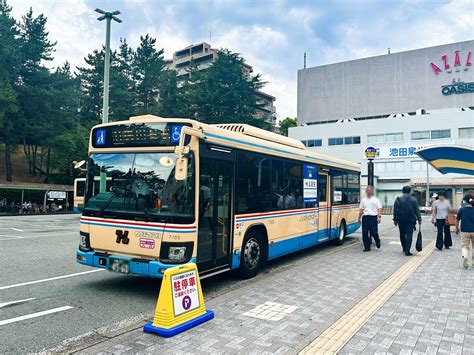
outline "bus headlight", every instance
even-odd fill
[[[160,261],[165,264],[175,264],[186,263],[191,259],[193,251],[193,242],[171,243],[173,242],[162,242],[160,250]]]
[[[169,260],[176,261],[182,261],[185,259],[186,247],[187,246],[178,246],[180,247],[172,246],[174,247],[169,247],[168,258]]]
[[[79,249],[82,251],[89,251],[91,250],[90,245],[89,233],[81,232],[80,231]]]

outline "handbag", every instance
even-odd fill
[[[449,212],[445,220],[445,224],[451,226],[455,226],[457,224],[456,221],[456,217],[455,213]]]
[[[420,228],[417,235],[416,246],[416,250],[419,252],[423,251],[422,250],[422,235],[421,230]]]

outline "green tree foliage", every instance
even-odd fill
[[[190,68],[189,83],[185,88],[184,99],[187,103],[188,111],[193,113],[193,117],[201,121],[212,124],[236,122],[245,123],[264,128],[268,128],[266,122],[254,118],[259,105],[254,93],[266,84],[262,81],[260,74],[253,76],[245,71],[245,61],[239,54],[223,49],[218,52],[217,58],[207,71],[200,71],[196,68]]]
[[[284,120],[280,121],[279,128],[279,132],[281,135],[288,136],[288,131],[290,127],[296,127],[297,125],[297,120],[296,118],[286,117]]]
[[[76,174],[71,167],[72,160],[86,159],[90,127],[101,122],[105,49],[98,49],[84,57],[84,64],[73,70],[68,62],[57,68],[51,68],[56,43],[52,42],[46,29],[47,19],[43,14],[36,15],[31,8],[17,23],[11,15],[11,8],[5,0],[0,0],[0,148],[4,151],[6,167],[6,180],[12,181],[11,151],[21,145],[31,174],[42,177],[45,182],[71,183]],[[109,94],[110,120],[123,120],[133,115],[156,114],[165,117],[188,117],[208,123],[239,122],[267,128],[262,120],[254,118],[259,107],[255,94],[264,84],[259,74],[253,76],[246,70],[245,61],[240,55],[225,49],[218,52],[217,59],[206,69],[199,68],[197,63],[192,62],[187,75],[178,77],[176,71],[166,69],[163,50],[156,39],[147,34],[140,37],[140,44],[132,49],[125,39],[121,39],[119,47],[111,52],[110,82]]]
[[[0,0],[0,140],[4,152],[6,173],[5,177],[7,181],[12,181],[12,175],[11,152],[17,140],[16,131],[17,126],[14,115],[18,110],[18,106],[16,88],[16,84],[20,69],[20,56],[18,38],[18,32],[15,21],[11,15],[11,7],[8,6],[5,0]]]

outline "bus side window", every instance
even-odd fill
[[[318,174],[318,202],[327,202],[327,190],[326,192],[327,186],[327,175]]]

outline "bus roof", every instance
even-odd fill
[[[179,122],[192,124],[193,128],[201,129],[207,141],[257,152],[273,155],[284,156],[291,159],[296,159],[310,162],[330,167],[336,167],[349,170],[360,171],[360,165],[357,163],[310,151],[298,140],[284,136],[248,125],[235,123],[211,125],[190,119],[176,118],[164,118],[152,115],[133,116],[127,121],[120,121],[112,122],[95,126],[94,128],[99,127],[136,123],[167,122]]]

